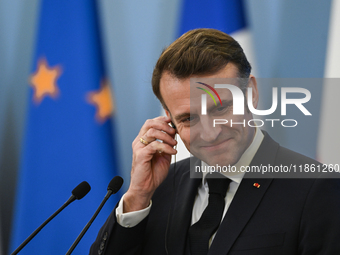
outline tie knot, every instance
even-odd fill
[[[209,174],[207,177],[207,181],[209,188],[209,194],[218,194],[224,198],[225,197],[231,180],[220,174],[214,173],[213,174]]]

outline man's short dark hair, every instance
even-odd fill
[[[163,51],[154,68],[152,79],[152,83],[153,91],[166,110],[167,108],[160,92],[160,80],[164,72],[167,72],[177,78],[182,79],[188,78],[193,75],[206,75],[213,74],[221,70],[230,62],[236,65],[239,71],[238,76],[241,78],[249,78],[251,67],[239,43],[226,33],[215,29],[207,29],[205,28],[192,30],[184,34]]]

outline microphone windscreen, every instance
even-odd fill
[[[113,193],[114,194],[120,189],[123,183],[123,181],[122,177],[118,176],[115,176],[110,182],[107,188],[107,190],[111,190]]]
[[[78,199],[78,200],[83,198],[91,189],[90,184],[89,186],[88,182],[84,181],[82,182],[76,187],[72,190],[72,193],[75,198]]]

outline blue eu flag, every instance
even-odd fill
[[[89,182],[92,188],[89,194],[81,200],[73,203],[62,212],[41,231],[19,254],[65,254],[103,199],[108,183],[117,174],[117,162],[115,149],[113,145],[113,118],[114,106],[108,80],[105,75],[101,46],[96,4],[95,0],[70,1],[66,0],[43,0],[41,2],[35,53],[29,84],[30,89],[25,140],[23,145],[21,165],[18,177],[17,196],[13,226],[11,250],[14,250],[19,244],[70,197],[73,188],[83,181]],[[94,223],[75,250],[73,254],[87,254],[91,244],[95,239],[98,231],[117,201],[112,197],[105,206]]]

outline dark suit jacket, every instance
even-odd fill
[[[248,255],[307,254],[340,255],[340,184],[339,179],[313,179],[249,178],[245,176],[219,228],[208,254],[225,255]],[[171,166],[168,176],[156,191],[152,199],[153,203],[149,216],[136,226],[131,228],[124,228],[116,223],[115,209],[111,214],[100,231],[96,240],[91,247],[90,254],[136,254],[155,255],[172,254],[176,255],[185,254],[190,254],[187,244],[187,231],[190,226],[193,205],[198,186],[201,180],[189,178],[189,159],[177,163],[176,170]],[[250,165],[260,165],[319,164],[318,162],[282,147],[265,134],[265,138]],[[255,182],[260,184],[260,189],[253,186]]]

